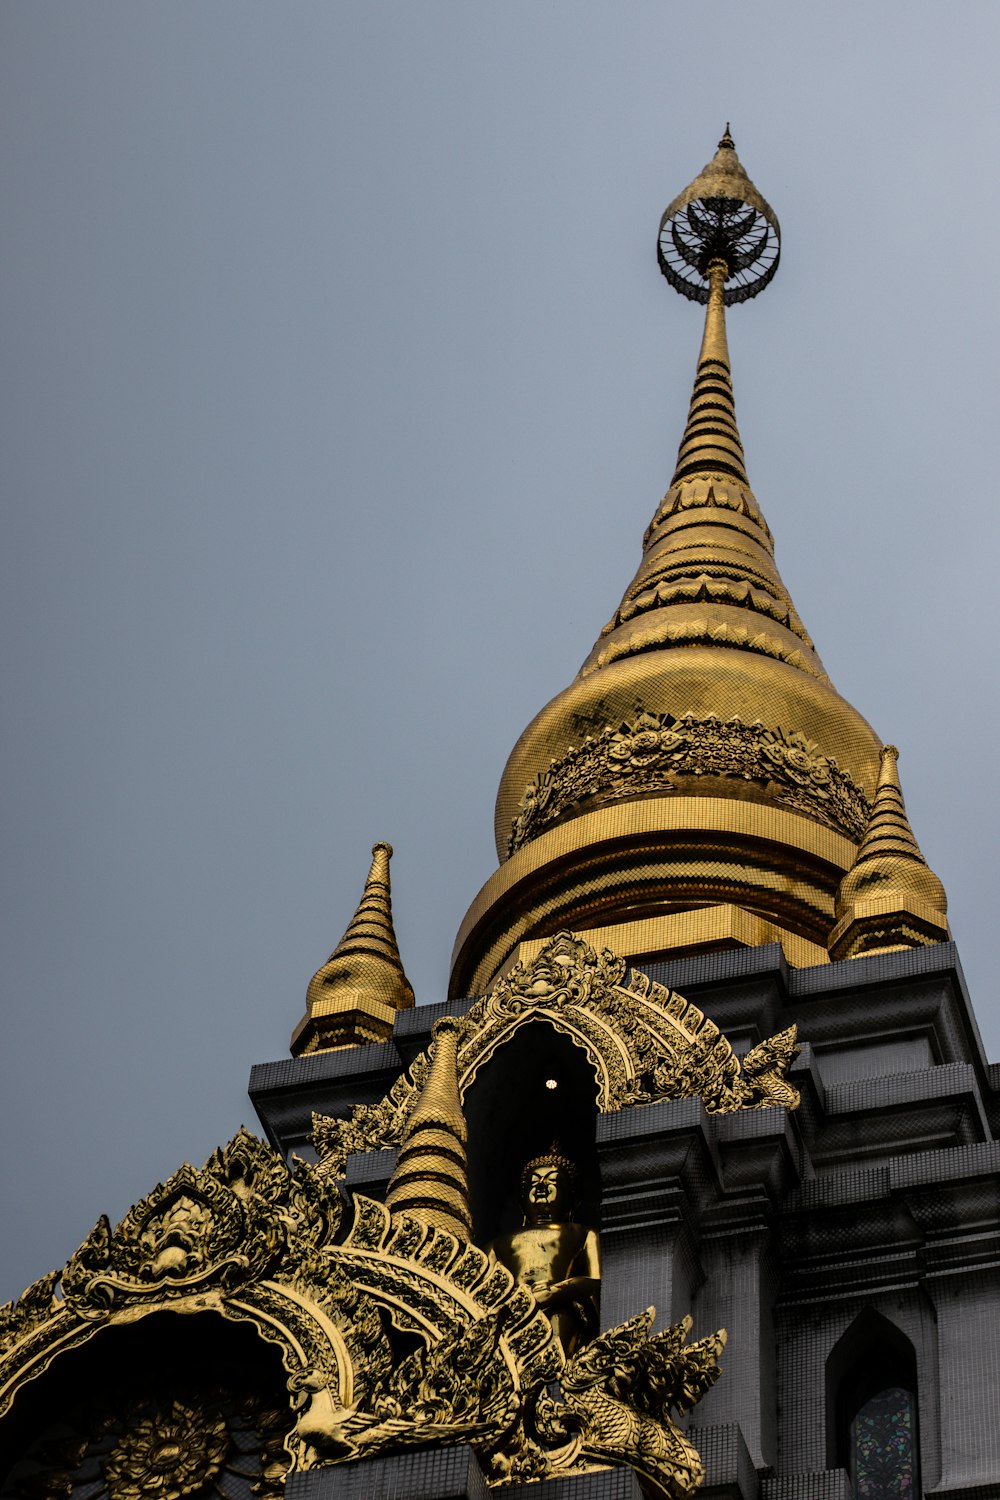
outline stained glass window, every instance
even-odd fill
[[[891,1386],[871,1396],[858,1410],[850,1425],[850,1452],[851,1474],[856,1500],[919,1500],[915,1401],[911,1392],[900,1386]]]

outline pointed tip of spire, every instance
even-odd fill
[[[395,1012],[414,1005],[414,995],[402,965],[392,919],[389,861],[393,852],[391,844],[383,840],[372,845],[372,859],[360,902],[337,947],[311,980],[307,992],[306,1014],[291,1038],[293,1055],[340,1046],[384,1040],[391,1034]]]
[[[719,150],[724,149],[735,150],[735,144],[730,132],[730,122],[727,121],[723,135],[718,144]]]
[[[714,261],[709,270],[709,292],[703,335],[687,422],[682,436],[671,487],[695,473],[731,478],[744,485],[749,484],[736,416],[725,320],[725,292],[726,270],[724,263]]]
[[[841,881],[835,907],[837,921],[829,940],[830,955],[839,959],[942,941],[947,938],[947,897],[942,883],[927,864],[907,817],[898,770],[899,749],[887,743],[880,752],[880,770],[867,824],[854,864]]]

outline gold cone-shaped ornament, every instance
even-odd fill
[[[291,1052],[296,1055],[347,1045],[385,1040],[390,1036],[397,1011],[414,1005],[414,994],[402,966],[392,920],[389,862],[393,848],[386,842],[373,845],[371,866],[359,905],[338,946],[313,977],[307,989],[306,1013],[292,1035]]]
[[[927,865],[907,818],[897,767],[899,751],[891,744],[882,749],[880,774],[868,824],[854,864],[841,883],[836,897],[836,922],[829,939],[830,956],[836,960],[930,944],[948,940],[946,893],[940,880]]]

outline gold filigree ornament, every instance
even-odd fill
[[[243,1132],[199,1169],[187,1166],[135,1207],[114,1231],[104,1219],[58,1277],[48,1276],[0,1314],[0,1419],[28,1383],[44,1380],[52,1364],[117,1325],[133,1325],[130,1337],[141,1339],[146,1315],[211,1313],[250,1326],[281,1354],[287,1389],[284,1402],[161,1384],[147,1395],[128,1393],[95,1411],[86,1390],[77,1415],[60,1405],[57,1426],[36,1434],[4,1484],[3,1496],[178,1500],[213,1496],[280,1496],[285,1473],[428,1444],[471,1443],[491,1484],[554,1476],[608,1463],[629,1464],[645,1475],[652,1495],[687,1497],[701,1478],[699,1458],[674,1421],[715,1377],[724,1334],[688,1346],[686,1323],[650,1339],[651,1311],[601,1336],[568,1361],[530,1293],[480,1248],[446,1230],[358,1195],[346,1224],[336,1183],[301,1161],[290,1170],[270,1148]],[[575,967],[564,944],[532,978],[528,990],[567,1010],[600,989],[607,959],[597,955]],[[516,1009],[526,998],[512,986],[500,1003]],[[155,1384],[157,1363],[152,1352],[143,1370]]]
[[[200,1169],[186,1165],[131,1209],[115,1230],[103,1217],[61,1273],[51,1273],[0,1312],[0,1418],[5,1417],[23,1384],[43,1377],[53,1361],[112,1327],[132,1324],[154,1312],[214,1313],[229,1321],[253,1324],[263,1340],[278,1347],[289,1381],[311,1378],[348,1401],[389,1362],[389,1349],[380,1345],[380,1317],[336,1267],[335,1244],[344,1206],[337,1188],[301,1161],[291,1171],[273,1150],[243,1130]],[[290,1403],[286,1409],[286,1432],[294,1426]]]
[[[594,1071],[598,1109],[606,1112],[671,1098],[700,1097],[711,1114],[772,1106],[796,1107],[800,1096],[785,1076],[798,1051],[794,1026],[752,1049],[741,1065],[727,1039],[696,1005],[637,971],[627,971],[626,962],[606,948],[599,952],[580,938],[564,932],[549,941],[532,961],[519,963],[470,1009],[462,1024],[458,1061],[459,1084],[463,1097],[483,1067],[522,1025],[542,1021],[560,1031],[585,1053]],[[397,1147],[427,1075],[430,1055],[421,1053],[378,1104],[353,1106],[344,1119],[313,1115],[313,1135],[323,1175],[342,1176],[349,1154]]]
[[[832,759],[802,733],[743,721],[645,712],[613,729],[606,728],[555,760],[525,789],[511,828],[507,855],[511,855],[551,824],[585,803],[600,805],[632,797],[692,790],[689,778],[712,777],[777,787],[780,802],[857,841],[864,831],[870,805],[863,791]]]

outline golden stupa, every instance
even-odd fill
[[[772,536],[749,483],[735,411],[724,309],[763,290],[779,264],[779,221],[742,169],[727,127],[713,161],[668,207],[660,224],[659,265],[675,289],[707,306],[690,408],[672,481],[645,535],[640,568],[574,681],[543,708],[521,735],[502,773],[494,828],[500,867],[477,896],[461,925],[453,957],[451,994],[481,993],[520,947],[564,929],[583,930],[632,958],[649,959],[778,941],[793,966],[827,962],[838,888],[855,861],[878,783],[882,743],[868,722],[833,686],[776,568]]]

